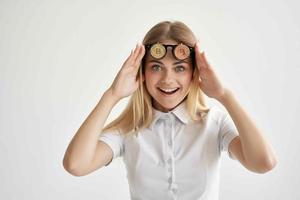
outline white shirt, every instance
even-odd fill
[[[131,199],[136,200],[219,200],[219,172],[221,152],[226,151],[230,158],[234,159],[230,154],[228,150],[228,146],[232,139],[239,134],[229,114],[213,106],[206,116],[203,124],[192,121],[187,112],[186,105],[186,101],[184,101],[174,109],[166,113],[160,111],[153,108],[154,114],[154,119],[150,127],[140,131],[137,137],[133,135],[129,136],[120,135],[116,132],[101,133],[99,139],[109,145],[113,152],[113,159],[122,156],[126,167]]]

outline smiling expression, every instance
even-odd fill
[[[175,108],[179,104],[181,103],[188,93],[191,81],[192,81],[193,68],[192,63],[192,59],[193,58],[189,57],[184,60],[177,60],[173,55],[170,47],[168,47],[166,56],[162,59],[159,60],[154,58],[148,53],[146,54],[145,65],[145,84],[147,89],[153,100],[152,102],[154,108],[163,112],[167,112]],[[164,44],[177,44],[179,43],[170,40],[162,42]]]

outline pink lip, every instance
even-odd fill
[[[166,97],[169,97],[176,94],[179,90],[181,88],[178,88],[175,93],[169,94],[167,94],[163,92],[159,89],[158,90],[160,93],[161,94]]]

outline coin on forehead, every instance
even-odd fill
[[[186,59],[190,54],[190,50],[188,46],[181,43],[182,44],[180,44],[175,48],[174,53],[177,58],[181,60]]]
[[[153,45],[152,46],[150,50],[151,55],[155,58],[158,59],[162,58],[165,55],[166,51],[165,47],[162,45],[158,43]]]

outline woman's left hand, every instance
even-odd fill
[[[200,52],[199,42],[197,42],[195,46],[195,54],[196,64],[199,71],[200,76],[199,77],[199,85],[202,91],[209,97],[217,99],[217,100],[221,98],[225,95],[225,91],[226,91],[218,77],[216,73],[211,66],[207,61],[205,54]]]

